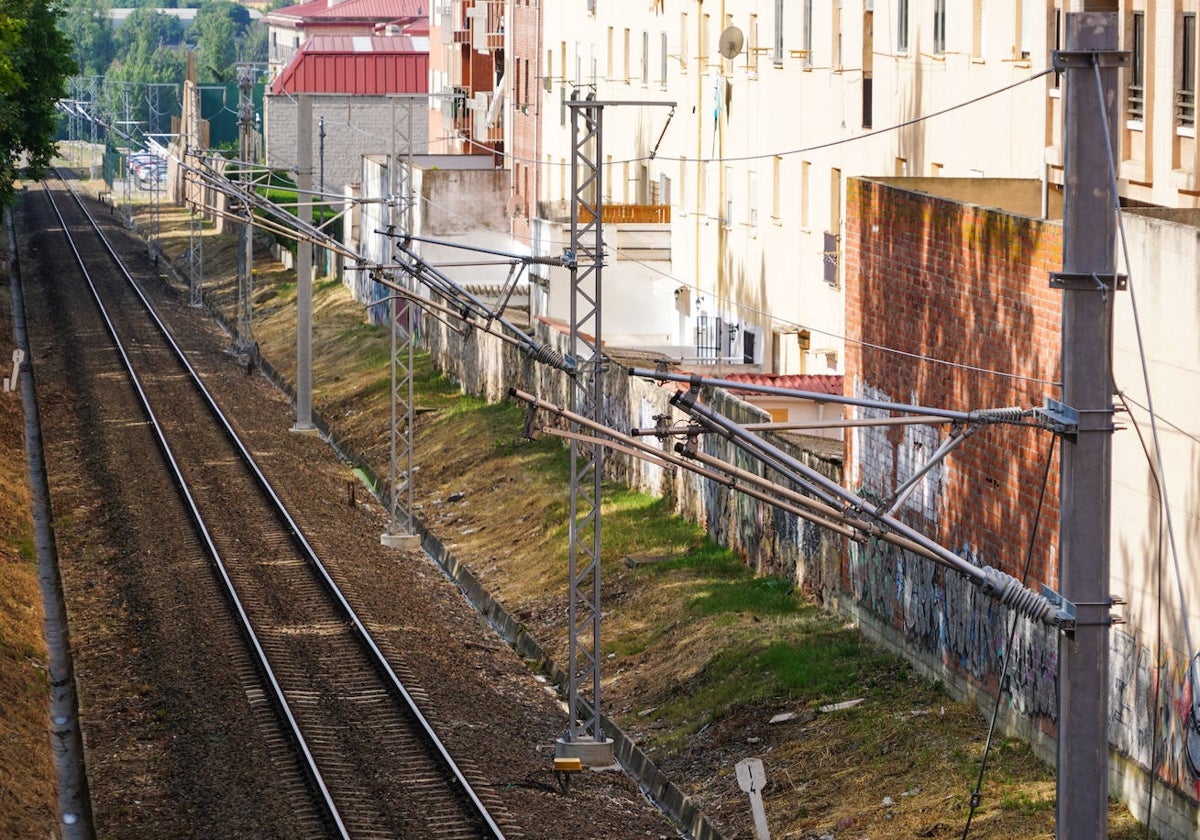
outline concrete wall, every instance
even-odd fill
[[[472,156],[441,156],[414,161],[413,190],[418,199],[413,212],[413,235],[459,244],[501,250],[508,244],[505,211],[509,172],[492,168],[478,168]],[[380,232],[400,223],[388,200],[400,187],[391,183],[387,155],[369,155],[361,158],[357,192],[363,201],[353,214],[346,245],[360,254],[366,270],[347,264],[343,279],[358,301],[369,304],[391,293],[371,279],[368,269],[395,261],[394,240]],[[446,266],[443,273],[460,285],[498,285],[508,276],[508,264],[497,265]],[[497,259],[448,244],[416,243],[415,248],[432,265]],[[386,322],[388,313],[377,306],[368,310],[371,321]]]
[[[1117,295],[1114,322],[1114,379],[1129,413],[1117,419],[1127,429],[1115,435],[1113,451],[1112,592],[1128,601],[1120,610],[1129,623],[1114,629],[1110,707],[1114,745],[1141,770],[1157,762],[1159,778],[1187,795],[1194,808],[1200,789],[1184,760],[1185,731],[1182,716],[1192,696],[1185,676],[1200,630],[1200,573],[1194,560],[1200,550],[1200,497],[1195,479],[1200,470],[1200,336],[1195,329],[1200,310],[1196,265],[1200,265],[1200,210],[1135,210],[1123,214],[1131,264],[1118,266],[1129,273],[1130,292]],[[1160,451],[1163,465],[1160,489],[1142,443],[1152,452]],[[1157,444],[1152,433],[1149,411],[1151,403],[1157,418]],[[1168,516],[1173,543],[1167,539]],[[1143,377],[1143,356],[1149,381]],[[1141,331],[1134,318],[1135,302]]]

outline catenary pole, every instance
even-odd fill
[[[312,412],[312,243],[297,240],[297,367],[295,431],[309,431],[313,429]],[[297,215],[302,225],[309,226],[312,218],[311,192],[312,180],[312,95],[303,93],[298,95],[297,112]]]
[[[1062,321],[1063,400],[1068,412],[1077,413],[1077,433],[1067,436],[1062,453],[1059,580],[1062,597],[1076,606],[1076,628],[1060,637],[1056,827],[1059,840],[1102,840],[1107,836],[1108,728],[1107,704],[1111,593],[1110,589],[1111,440],[1113,431],[1112,326],[1114,296],[1116,291],[1114,198],[1109,175],[1115,150],[1104,138],[1116,138],[1118,43],[1117,14],[1085,11],[1066,14],[1066,48],[1055,59],[1065,71],[1063,95],[1064,168],[1063,271],[1052,275],[1051,284],[1063,290]]]

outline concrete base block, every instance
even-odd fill
[[[393,534],[383,533],[380,538],[382,545],[392,548],[403,550],[419,550],[421,547],[421,539],[419,535],[399,534]]]
[[[614,743],[611,738],[606,738],[601,741],[589,738],[578,738],[571,741],[560,739],[556,741],[556,758],[579,758],[584,768],[593,769],[599,769],[618,768],[615,758]]]

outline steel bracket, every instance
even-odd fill
[[[1052,52],[1052,61],[1055,71],[1060,72],[1066,69],[1075,68],[1087,68],[1098,65],[1101,69],[1126,67],[1130,65],[1132,52],[1120,50],[1057,50]]]
[[[1033,410],[1034,416],[1045,426],[1056,433],[1070,435],[1077,434],[1079,423],[1079,412],[1074,408],[1052,398],[1046,397],[1042,408]]]
[[[1061,619],[1059,626],[1065,631],[1070,632],[1074,630],[1077,620],[1077,611],[1076,604],[1067,599],[1055,590],[1043,584],[1041,588],[1041,594],[1049,603],[1055,607]]]
[[[1124,292],[1128,286],[1128,279],[1126,275],[1122,274],[1051,272],[1049,286],[1053,288],[1075,291],[1105,291],[1113,289]]]

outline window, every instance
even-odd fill
[[[1196,43],[1196,15],[1192,13],[1183,14],[1182,22],[1179,77],[1179,86],[1176,99],[1176,122],[1179,127],[1194,128],[1195,118]]]
[[[783,18],[784,0],[775,0],[774,7],[773,61],[776,66],[782,65],[783,61],[783,46],[784,42],[783,31]]]
[[[801,161],[801,185],[800,224],[802,229],[808,230],[810,222],[810,205],[809,201],[810,187],[810,169],[811,165],[809,161]]]
[[[681,212],[686,213],[690,210],[687,203],[688,199],[687,191],[689,182],[687,177],[688,162],[686,157],[681,157],[679,164],[679,173],[678,177],[679,185],[679,205]]]
[[[935,54],[940,55],[946,53],[946,0],[934,0],[933,41],[933,49]]]
[[[1144,115],[1145,93],[1144,89],[1145,73],[1145,12],[1133,12],[1129,35],[1131,58],[1127,96],[1127,114],[1130,120],[1142,122]]]
[[[681,13],[679,58],[681,66],[681,72],[686,73],[688,62],[688,21],[686,13]]]
[[[665,87],[667,82],[668,74],[668,51],[669,47],[667,34],[664,31],[660,36],[660,51],[661,55],[659,80],[661,85]]]
[[[1038,10],[1044,6],[1043,0],[1019,0],[1017,7],[1017,45],[1015,58],[1024,59],[1030,59],[1032,47],[1035,41],[1035,18]]]
[[[804,53],[803,60],[804,67],[812,67],[813,61],[812,57],[813,35],[812,0],[804,0],[802,12],[803,17],[802,48]]]
[[[781,183],[782,157],[778,155],[773,157],[772,166],[772,178],[773,186],[771,215],[774,220],[780,220],[782,184]]]
[[[973,58],[982,58],[984,54],[984,47],[986,39],[985,16],[985,8],[986,0],[973,0],[972,37],[972,50],[971,54]]]
[[[863,128],[870,129],[873,124],[873,65],[874,53],[873,30],[873,10],[868,10],[863,12],[862,35],[862,57],[861,61],[862,73],[862,109],[861,122]]]
[[[748,40],[748,48],[746,51],[747,69],[751,74],[751,78],[755,78],[758,62],[758,49],[759,45],[758,36],[758,16],[754,14],[749,15]]]
[[[606,73],[609,78],[615,77],[615,41],[614,30],[611,26],[607,28],[606,37]]]
[[[752,170],[748,172],[747,195],[747,210],[748,222],[751,228],[757,227],[758,219],[758,196],[757,173]]]
[[[909,5],[908,0],[897,0],[896,10],[897,18],[897,36],[896,41],[898,53],[907,53],[909,49]]]
[[[724,215],[723,219],[725,226],[732,226],[734,223],[734,201],[732,192],[733,180],[733,171],[732,167],[726,166],[724,169],[725,206],[722,211]]]
[[[1063,48],[1062,10],[1056,7],[1054,11],[1054,50],[1057,52]],[[1062,70],[1055,69],[1053,87],[1061,91]]]
[[[650,48],[650,34],[647,30],[642,32],[642,67],[641,80],[644,86],[649,84],[649,68],[650,60],[649,56]]]
[[[841,15],[841,2],[834,4],[832,10],[832,23],[831,66],[836,71],[841,71],[843,63],[842,58],[842,38]]]
[[[625,28],[623,32],[623,65],[622,80],[628,82],[631,77],[630,69],[631,53],[631,36],[630,29]]]

